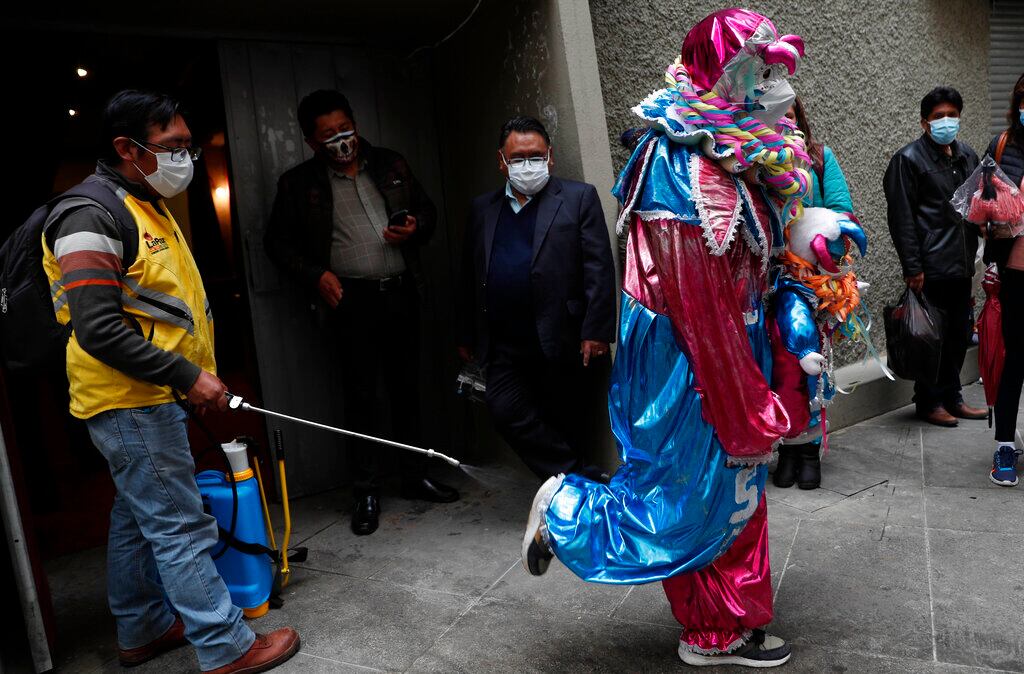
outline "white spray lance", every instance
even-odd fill
[[[458,460],[433,450],[396,442],[348,430],[319,423],[258,407],[246,402],[239,396],[226,392],[229,408],[233,410],[242,410],[255,412],[336,433],[386,445],[426,455],[429,458],[439,458],[457,468],[461,465]]]

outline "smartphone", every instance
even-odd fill
[[[390,215],[387,227],[392,228],[390,227],[402,226],[405,224],[406,218],[408,215],[408,211],[404,209],[397,211]]]

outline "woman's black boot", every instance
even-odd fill
[[[779,448],[778,460],[773,477],[773,484],[778,487],[783,488],[790,488],[796,481],[799,468],[798,446],[786,445],[780,445]]]
[[[797,478],[798,487],[803,490],[811,490],[819,488],[821,483],[819,443],[815,442],[797,446],[793,448],[799,450],[800,460],[800,466]]]

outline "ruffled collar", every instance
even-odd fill
[[[652,92],[642,101],[632,108],[632,112],[644,120],[649,127],[662,131],[666,136],[675,142],[700,148],[709,157],[719,159],[732,156],[734,152],[731,147],[716,148],[714,135],[708,128],[685,123],[683,110],[679,107],[674,89],[664,88]]]

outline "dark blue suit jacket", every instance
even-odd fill
[[[537,217],[533,241],[531,284],[537,332],[544,355],[552,360],[577,354],[581,340],[614,342],[616,329],[615,272],[608,231],[596,188],[589,184],[553,177],[536,197]],[[491,353],[491,344],[501,336],[488,333],[486,284],[495,231],[500,211],[507,197],[503,188],[474,198],[464,233],[462,281],[460,291],[460,345],[471,348],[480,362],[486,363]]]

